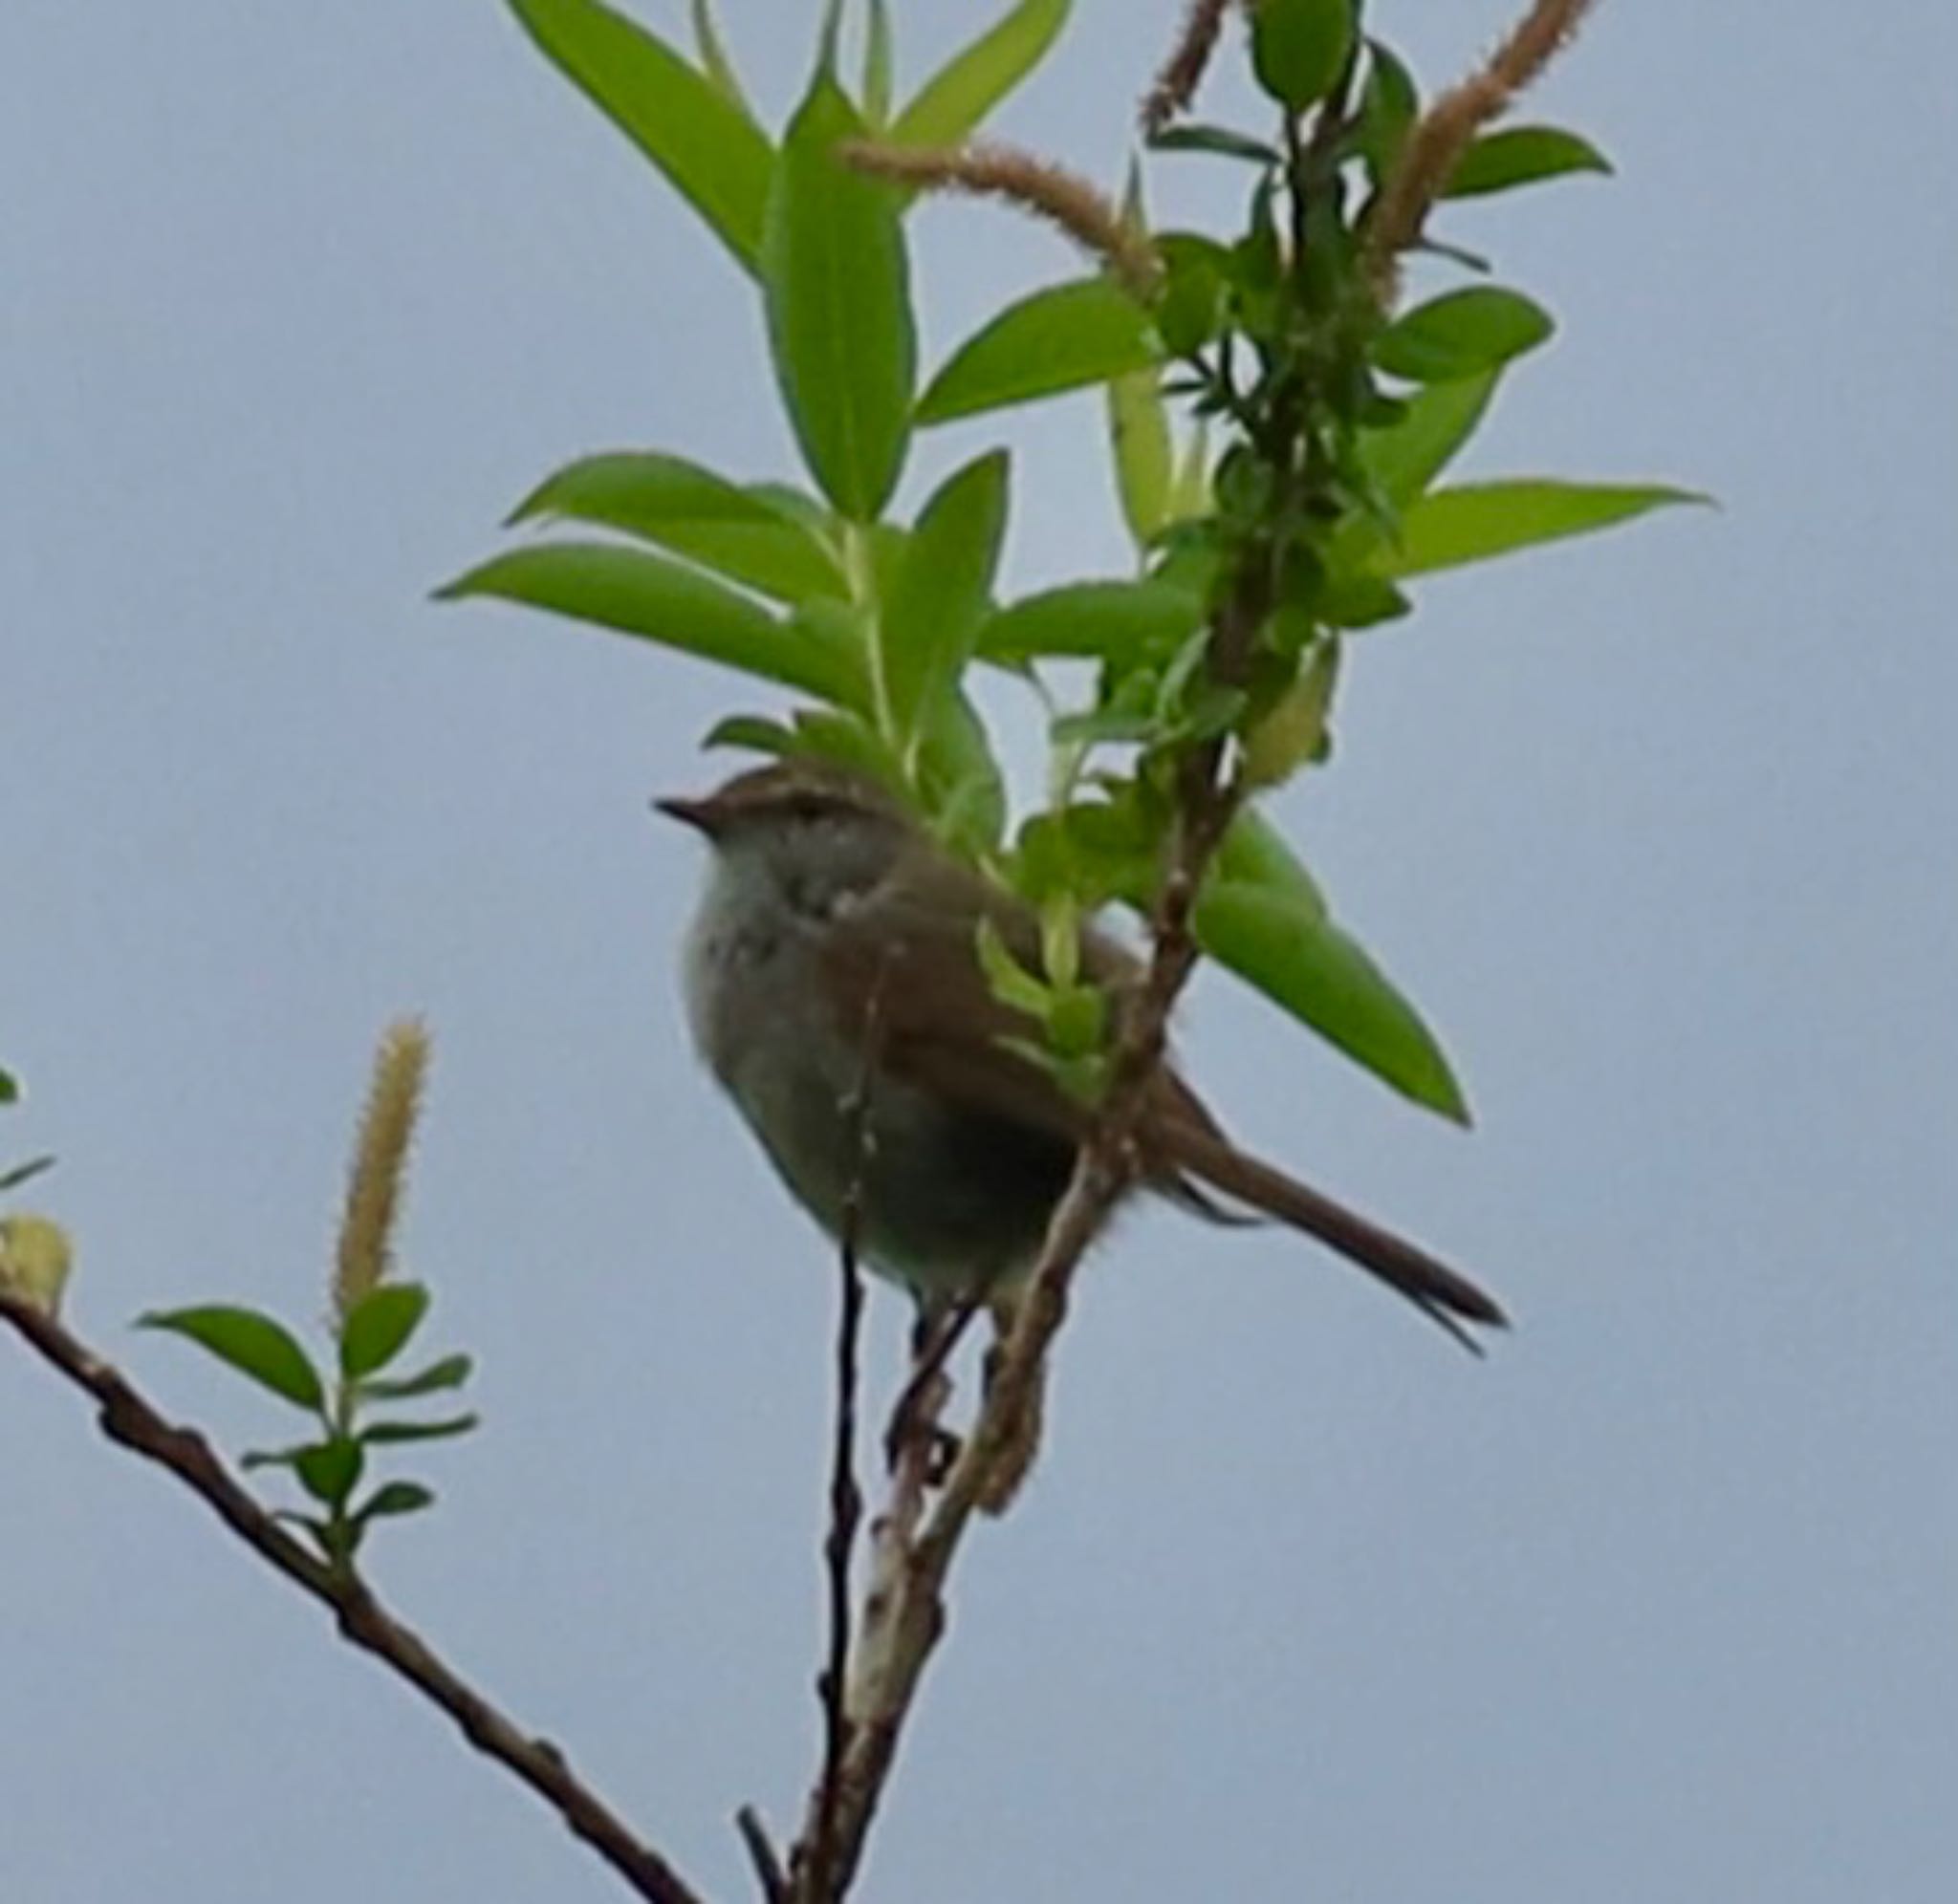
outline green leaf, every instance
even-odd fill
[[[928,384],[917,406],[918,422],[935,424],[1044,398],[1152,366],[1159,354],[1148,315],[1135,300],[1104,278],[1091,278],[1042,289],[1004,309],[962,343]]]
[[[1174,447],[1158,372],[1152,369],[1117,377],[1107,385],[1108,420],[1119,497],[1124,521],[1139,550],[1144,550],[1173,519],[1172,502],[1175,487]]]
[[[1173,522],[1180,524],[1189,522],[1208,515],[1212,508],[1210,447],[1207,419],[1199,418],[1185,444],[1173,481],[1170,505]]]
[[[1154,151],[1192,151],[1242,160],[1269,167],[1283,164],[1283,155],[1275,146],[1224,126],[1181,120],[1150,135],[1145,142]]]
[[[751,120],[754,117],[738,76],[722,42],[712,11],[711,0],[690,0],[690,14],[695,44],[701,66],[707,77],[723,98]]]
[[[1555,326],[1548,313],[1523,294],[1496,287],[1475,287],[1443,294],[1406,313],[1378,338],[1373,353],[1380,369],[1412,381],[1432,383],[1470,377],[1537,347],[1551,335]]]
[[[1006,522],[1009,466],[1006,451],[994,450],[971,462],[945,481],[922,509],[880,617],[880,678],[883,724],[903,751],[909,752],[935,705],[957,684],[989,605]]]
[[[1355,0],[1259,0],[1251,12],[1252,67],[1259,83],[1270,96],[1295,115],[1313,105],[1331,90],[1344,67],[1353,46],[1357,23]]]
[[[1213,876],[1221,884],[1260,888],[1310,921],[1324,921],[1330,909],[1319,886],[1282,835],[1255,808],[1245,808],[1233,821],[1220,848]]]
[[[869,0],[865,32],[862,85],[863,113],[871,128],[881,130],[889,125],[894,69],[893,40],[888,0]]]
[[[1546,542],[1601,530],[1666,506],[1709,503],[1705,495],[1664,485],[1606,485],[1514,478],[1432,491],[1404,511],[1399,542],[1385,544],[1372,561],[1376,572],[1388,576],[1403,576],[1461,566]]]
[[[399,1444],[456,1437],[473,1430],[479,1425],[479,1417],[472,1413],[456,1417],[425,1421],[401,1420],[385,1420],[373,1423],[359,1432],[359,1440],[367,1446]]]
[[[1366,79],[1362,90],[1356,140],[1371,184],[1377,189],[1394,169],[1407,133],[1420,112],[1419,91],[1407,68],[1381,41],[1369,37]]]
[[[860,703],[865,683],[847,657],[724,584],[653,553],[596,543],[558,543],[514,552],[482,564],[435,592],[441,601],[485,596],[538,607],[670,647],[847,705]]]
[[[1280,786],[1306,766],[1326,760],[1332,746],[1330,717],[1343,646],[1337,638],[1321,638],[1307,650],[1304,663],[1294,682],[1244,734],[1241,746],[1241,774],[1247,787],[1267,788]]]
[[[370,1290],[345,1318],[340,1328],[339,1359],[342,1374],[355,1381],[381,1370],[396,1358],[425,1316],[430,1298],[426,1287],[414,1284],[384,1284]]]
[[[1138,744],[1161,738],[1162,719],[1152,712],[1117,707],[1083,711],[1062,716],[1050,723],[1050,737],[1056,746]]]
[[[1071,0],[1020,0],[997,23],[946,62],[902,111],[889,132],[892,142],[920,146],[958,145],[1032,72],[1061,32],[1069,14]]]
[[[1465,1098],[1439,1045],[1410,1005],[1352,939],[1329,919],[1293,903],[1280,890],[1246,881],[1220,879],[1209,882],[1199,900],[1194,920],[1197,937],[1207,951],[1375,1075],[1413,1101],[1459,1122],[1469,1121]]]
[[[1234,261],[1226,248],[1199,235],[1178,231],[1161,234],[1157,246],[1164,267],[1164,283],[1152,314],[1165,350],[1176,357],[1188,358],[1213,338],[1221,328]]]
[[[1413,603],[1405,593],[1377,573],[1332,573],[1324,579],[1316,595],[1314,612],[1320,622],[1333,629],[1360,630],[1403,617],[1412,612]]]
[[[56,1158],[50,1155],[42,1155],[0,1173],[0,1195],[10,1192],[54,1166]]]
[[[765,595],[792,604],[816,594],[847,595],[848,583],[836,553],[822,536],[767,494],[745,488],[686,459],[659,453],[613,452],[585,457],[554,473],[521,502],[509,518],[511,525],[555,515],[613,529],[670,550]]]
[[[355,1510],[354,1520],[361,1525],[378,1518],[404,1515],[425,1509],[433,1505],[436,1498],[432,1490],[421,1484],[409,1482],[396,1481],[385,1483]]]
[[[1484,135],[1473,142],[1450,177],[1442,196],[1459,198],[1496,192],[1541,180],[1577,172],[1611,174],[1611,163],[1591,142],[1573,133],[1545,125],[1517,125]]]
[[[1068,584],[1024,597],[998,610],[979,631],[978,651],[985,659],[1005,665],[1020,665],[1042,657],[1094,657],[1132,665],[1150,656],[1165,656],[1182,646],[1203,623],[1204,610],[1201,596],[1161,581],[1107,579]]]
[[[299,1407],[317,1410],[324,1400],[321,1379],[296,1339],[280,1323],[258,1311],[235,1306],[207,1305],[168,1311],[150,1311],[138,1318],[137,1326],[177,1333],[191,1340],[232,1368]]]
[[[301,1456],[306,1454],[320,1444],[311,1442],[274,1450],[247,1450],[240,1456],[240,1467],[249,1472],[272,1467],[294,1467]]]
[[[819,73],[788,127],[770,195],[763,249],[763,277],[771,347],[778,384],[805,462],[831,503],[850,520],[865,524],[878,516],[899,478],[908,443],[917,353],[898,199],[889,187],[848,168],[836,150],[839,142],[864,135],[863,121],[827,71]]]
[[[359,1382],[359,1390],[362,1399],[384,1400],[411,1399],[461,1387],[468,1379],[473,1368],[472,1358],[466,1353],[454,1353],[439,1360],[409,1375],[391,1378],[367,1377]]]
[[[1004,782],[984,725],[965,692],[942,698],[927,724],[920,765],[938,833],[968,858],[988,855],[997,847],[1005,826],[1007,808]]]
[[[738,715],[723,718],[709,730],[701,743],[704,751],[729,747],[758,752],[774,757],[786,757],[797,751],[794,733],[780,723],[761,717]]]
[[[995,997],[1010,1007],[1038,1020],[1044,1018],[1052,999],[1048,985],[1014,958],[992,917],[982,914],[976,927],[976,950],[979,963]]]
[[[1397,507],[1403,507],[1424,491],[1480,425],[1501,375],[1498,368],[1464,379],[1430,384],[1409,397],[1399,420],[1385,428],[1362,430],[1360,437],[1360,458],[1384,496]]]
[[[11,1104],[17,1101],[20,1093],[18,1084],[12,1075],[3,1069],[0,1069],[0,1104]]]
[[[522,26],[539,47],[645,155],[751,273],[758,270],[772,159],[769,141],[751,119],[711,81],[648,31],[593,0],[510,0]]]
[[[330,1508],[342,1507],[358,1484],[364,1467],[364,1453],[358,1440],[337,1435],[323,1442],[296,1449],[290,1464],[306,1492]]]
[[[1131,790],[1113,798],[1080,802],[1032,815],[1020,829],[1014,848],[1013,884],[1028,898],[1043,902],[1062,894],[1089,912],[1118,898],[1141,911],[1152,904],[1159,858],[1157,832],[1142,814]]]
[[[906,777],[889,744],[865,720],[857,715],[827,709],[797,709],[793,718],[796,752],[829,760],[878,780],[902,797],[906,790]]]

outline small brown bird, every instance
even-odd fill
[[[995,995],[975,950],[980,920],[989,920],[1014,958],[1039,969],[1040,922],[1026,903],[951,857],[872,783],[835,768],[798,760],[742,772],[707,797],[656,803],[707,836],[714,860],[685,956],[685,990],[695,1042],[797,1200],[834,1238],[854,1183],[861,1189],[858,1242],[864,1261],[932,1307],[1005,1291],[1033,1269],[1093,1113],[1012,1040],[1040,1042],[1040,1027]],[[1472,1348],[1467,1324],[1502,1328],[1507,1318],[1492,1297],[1422,1249],[1236,1146],[1170,1063],[1152,1080],[1137,1132],[1146,1186],[1205,1215],[1221,1216],[1212,1193],[1299,1228],[1360,1265]],[[1082,976],[1113,992],[1137,981],[1139,963],[1101,932],[1082,932]],[[848,1108],[865,1078],[869,1037],[867,1109],[854,1117]]]

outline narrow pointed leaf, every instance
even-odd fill
[[[965,140],[1034,68],[1061,32],[1070,12],[1071,0],[1020,0],[997,23],[950,58],[903,109],[889,132],[894,142],[924,146],[954,145]]]
[[[358,1439],[365,1445],[393,1445],[456,1437],[471,1431],[479,1425],[479,1417],[472,1413],[456,1417],[425,1421],[401,1420],[385,1420],[373,1423],[360,1431]]]
[[[1505,362],[1543,343],[1555,327],[1548,313],[1521,293],[1487,285],[1446,293],[1409,311],[1378,338],[1374,351],[1375,362],[1390,375],[1430,384],[1470,377]]]
[[[1207,885],[1196,908],[1195,932],[1206,950],[1369,1071],[1413,1101],[1461,1123],[1469,1121],[1466,1098],[1438,1043],[1410,1005],[1351,937],[1329,919],[1298,906],[1272,887],[1240,880],[1216,880]]]
[[[473,1369],[472,1358],[466,1353],[455,1353],[441,1359],[411,1374],[393,1378],[369,1377],[359,1381],[359,1388],[362,1399],[390,1400],[409,1399],[457,1388],[467,1382]]]
[[[1424,491],[1472,435],[1487,411],[1501,373],[1491,368],[1470,378],[1427,385],[1411,396],[1400,420],[1385,428],[1361,431],[1360,442],[1360,459],[1389,502],[1403,507]]]
[[[339,1355],[342,1375],[358,1380],[384,1369],[401,1352],[425,1315],[430,1294],[424,1287],[413,1284],[383,1284],[363,1296],[345,1319],[340,1330]]]
[[[847,595],[847,579],[834,551],[807,524],[766,494],[737,485],[686,459],[653,452],[610,452],[583,458],[555,472],[520,503],[510,519],[512,524],[555,515],[610,528],[670,550],[777,600],[794,603],[816,594]]]
[[[433,1506],[436,1498],[432,1490],[419,1483],[397,1481],[385,1483],[357,1508],[355,1515],[356,1522],[362,1525],[375,1519],[408,1514]]]
[[[54,1166],[56,1160],[52,1155],[42,1155],[0,1173],[0,1194],[10,1192]]]
[[[957,349],[930,382],[918,403],[917,420],[928,425],[983,413],[1093,384],[1153,365],[1161,356],[1149,318],[1139,303],[1104,278],[1091,278],[1039,290],[1001,311]]]
[[[241,1455],[239,1465],[247,1472],[274,1467],[294,1468],[300,1457],[320,1444],[305,1443],[275,1450],[248,1450]]]
[[[897,198],[889,187],[850,169],[837,154],[840,141],[863,136],[863,122],[833,78],[823,73],[790,123],[770,196],[762,258],[770,340],[776,377],[803,458],[825,496],[847,518],[864,524],[877,518],[898,480],[907,448],[917,354],[905,250]]]
[[[894,75],[894,53],[889,0],[870,0],[866,18],[861,95],[863,114],[871,129],[881,132],[889,123]]]
[[[1367,39],[1367,69],[1355,138],[1372,185],[1377,189],[1394,169],[1406,135],[1421,111],[1418,90],[1405,65],[1381,40]]]
[[[509,0],[520,22],[543,52],[611,119],[701,216],[744,268],[754,272],[758,265],[772,161],[770,143],[751,119],[710,80],[655,35],[595,0]]]
[[[925,787],[934,806],[934,827],[941,836],[968,857],[990,854],[1002,838],[1007,813],[1004,781],[985,726],[966,692],[942,697],[925,727],[921,764]]]
[[[696,49],[701,66],[709,81],[726,100],[752,121],[754,117],[737,74],[726,50],[713,16],[711,0],[690,0],[690,15]]]
[[[1608,528],[1664,507],[1708,502],[1704,495],[1664,485],[1599,485],[1534,479],[1520,479],[1462,486],[1431,492],[1409,507],[1403,516],[1400,541],[1383,545],[1371,563],[1377,573],[1404,576],[1482,561],[1531,546]]]
[[[1447,183],[1443,195],[1454,199],[1506,190],[1523,184],[1579,172],[1610,174],[1611,163],[1598,148],[1577,135],[1550,125],[1518,125],[1484,135],[1470,146]]]
[[[538,607],[664,645],[847,705],[859,705],[864,689],[860,674],[853,675],[848,658],[724,584],[657,554],[596,543],[559,543],[513,552],[473,569],[437,592],[438,600],[490,597]]]
[[[1009,465],[1005,451],[993,451],[964,466],[944,482],[921,511],[880,619],[881,698],[887,728],[903,749],[909,750],[937,704],[958,682],[989,605],[1006,522]]]
[[[1169,503],[1172,521],[1178,523],[1195,520],[1209,513],[1213,501],[1207,420],[1200,418],[1196,422],[1178,460]]]
[[[1275,146],[1225,126],[1181,120],[1149,135],[1146,143],[1154,151],[1189,151],[1232,158],[1267,166],[1283,164],[1283,155]]]
[[[988,660],[1011,666],[1044,657],[1095,657],[1132,664],[1151,655],[1165,656],[1180,648],[1201,625],[1204,608],[1200,596],[1160,581],[1109,579],[1068,584],[1011,602],[990,617],[980,632],[978,651]]]
[[[138,1326],[179,1334],[192,1341],[222,1361],[299,1407],[317,1409],[325,1396],[320,1378],[300,1344],[281,1324],[256,1310],[233,1306],[207,1305],[168,1311],[150,1311],[138,1319]]]
[[[1233,821],[1219,850],[1215,877],[1221,885],[1260,889],[1309,920],[1325,920],[1330,913],[1321,888],[1276,828],[1255,808],[1245,808]]]
[[[776,757],[786,757],[797,751],[794,732],[783,724],[761,717],[737,715],[724,718],[711,728],[701,743],[703,749],[738,748]]]
[[[1153,368],[1115,378],[1108,385],[1108,421],[1119,498],[1124,522],[1139,550],[1145,549],[1172,519],[1172,498],[1175,485],[1174,447],[1158,373]]]

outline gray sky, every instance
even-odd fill
[[[1185,1041],[1221,1109],[1265,1150],[1438,1244],[1503,1291],[1522,1326],[1476,1367],[1351,1274],[1281,1235],[1224,1236],[1144,1212],[1095,1262],[1062,1361],[1046,1461],[1020,1513],[978,1541],[875,1849],[865,1897],[966,1904],[1136,1898],[1943,1904],[1958,1883],[1958,1375],[1953,660],[1952,142],[1958,29],[1938,10],[1611,0],[1535,105],[1600,141],[1621,177],[1556,185],[1452,221],[1563,323],[1507,393],[1478,467],[1687,481],[1724,503],[1432,586],[1416,619],[1355,644],[1338,765],[1280,802],[1345,916],[1442,1029],[1480,1114],[1470,1136],[1410,1111],[1217,979],[1191,1001]],[[234,1449],[285,1424],[187,1350],[125,1330],[146,1306],[220,1295],[315,1312],[349,1123],[381,1022],[424,1010],[440,1049],[404,1255],[438,1289],[434,1336],[480,1354],[481,1437],[428,1458],[442,1509],[379,1546],[381,1589],[721,1897],[749,1894],[728,1815],[744,1799],[788,1821],[811,1763],[830,1263],[687,1055],[670,971],[698,854],[644,799],[712,776],[692,749],[714,717],[770,700],[703,667],[533,615],[425,602],[538,475],[587,448],[645,443],[757,477],[789,469],[747,287],[492,4],[318,10],[11,0],[0,98],[0,597],[6,601],[0,1049],[33,1099],[0,1122],[0,1155],[62,1154],[35,1197],[79,1234],[76,1326]],[[0,1895],[71,1903],[344,1897],[594,1900],[619,1894],[598,1865],[156,1475],[106,1447],[74,1396],[1,1344]],[[1003,128],[1113,177],[1130,108],[1177,8],[1079,0],[1077,29]],[[1015,422],[1014,588],[1122,562],[1089,401]],[[1005,294],[1074,270],[1053,239],[985,208],[935,207],[917,222],[928,356]],[[734,49],[777,111],[800,72],[813,3],[725,0]],[[1430,83],[1450,76],[1509,11],[1403,0],[1375,11]],[[987,15],[965,2],[898,7],[907,76]],[[1234,179],[1184,160],[1159,200],[1191,217]],[[909,489],[988,438],[929,441]],[[1030,710],[1005,695],[1011,749],[1033,759]]]

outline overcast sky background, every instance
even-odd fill
[[[940,1904],[1148,1899],[1944,1904],[1958,1888],[1958,1211],[1953,323],[1956,24],[1938,9],[1611,0],[1532,109],[1588,131],[1621,169],[1456,215],[1447,227],[1556,309],[1563,331],[1508,389],[1475,467],[1686,481],[1724,503],[1435,583],[1415,619],[1354,644],[1338,763],[1278,802],[1354,929],[1423,1005],[1466,1075],[1480,1125],[1467,1136],[1405,1107],[1217,977],[1198,986],[1185,1039],[1220,1109],[1265,1150],[1441,1246],[1503,1292],[1521,1327],[1477,1366],[1354,1275],[1277,1233],[1229,1236],[1141,1212],[1087,1275],[1036,1483],[1007,1525],[981,1529],[875,1846],[864,1898]],[[390,1601],[578,1765],[715,1897],[751,1894],[728,1816],[745,1799],[786,1825],[812,1765],[831,1263],[689,1058],[670,973],[700,855],[644,802],[720,772],[694,748],[714,718],[771,698],[694,662],[513,609],[430,606],[428,589],[500,546],[497,519],[548,468],[597,446],[669,446],[746,477],[790,472],[750,292],[707,237],[490,3],[289,10],[231,0],[10,0],[0,70],[1,1055],[32,1095],[0,1121],[0,1158],[61,1154],[31,1197],[78,1234],[75,1325],[230,1449],[280,1436],[278,1408],[128,1319],[149,1305],[226,1296],[314,1315],[371,1040],[393,1013],[426,1012],[439,1056],[403,1254],[438,1290],[432,1342],[478,1352],[482,1436],[423,1460],[444,1502],[375,1550]],[[473,1898],[575,1904],[621,1894],[598,1864],[162,1478],[100,1441],[76,1396],[0,1341],[0,1896],[62,1904]],[[1076,28],[1000,128],[1117,178],[1133,103],[1180,8],[1079,0]],[[1015,419],[1012,590],[1123,565],[1091,400]],[[915,221],[927,362],[1004,296],[1077,269],[1053,238],[989,208],[938,206]],[[800,82],[815,0],[725,0],[729,39],[775,115]],[[1511,8],[1383,0],[1375,17],[1431,84],[1454,75]],[[993,9],[899,4],[907,86]],[[1218,212],[1239,177],[1190,159],[1158,169],[1164,215]],[[905,493],[991,437],[926,440]],[[1005,695],[1015,762],[1034,760],[1029,710]]]

